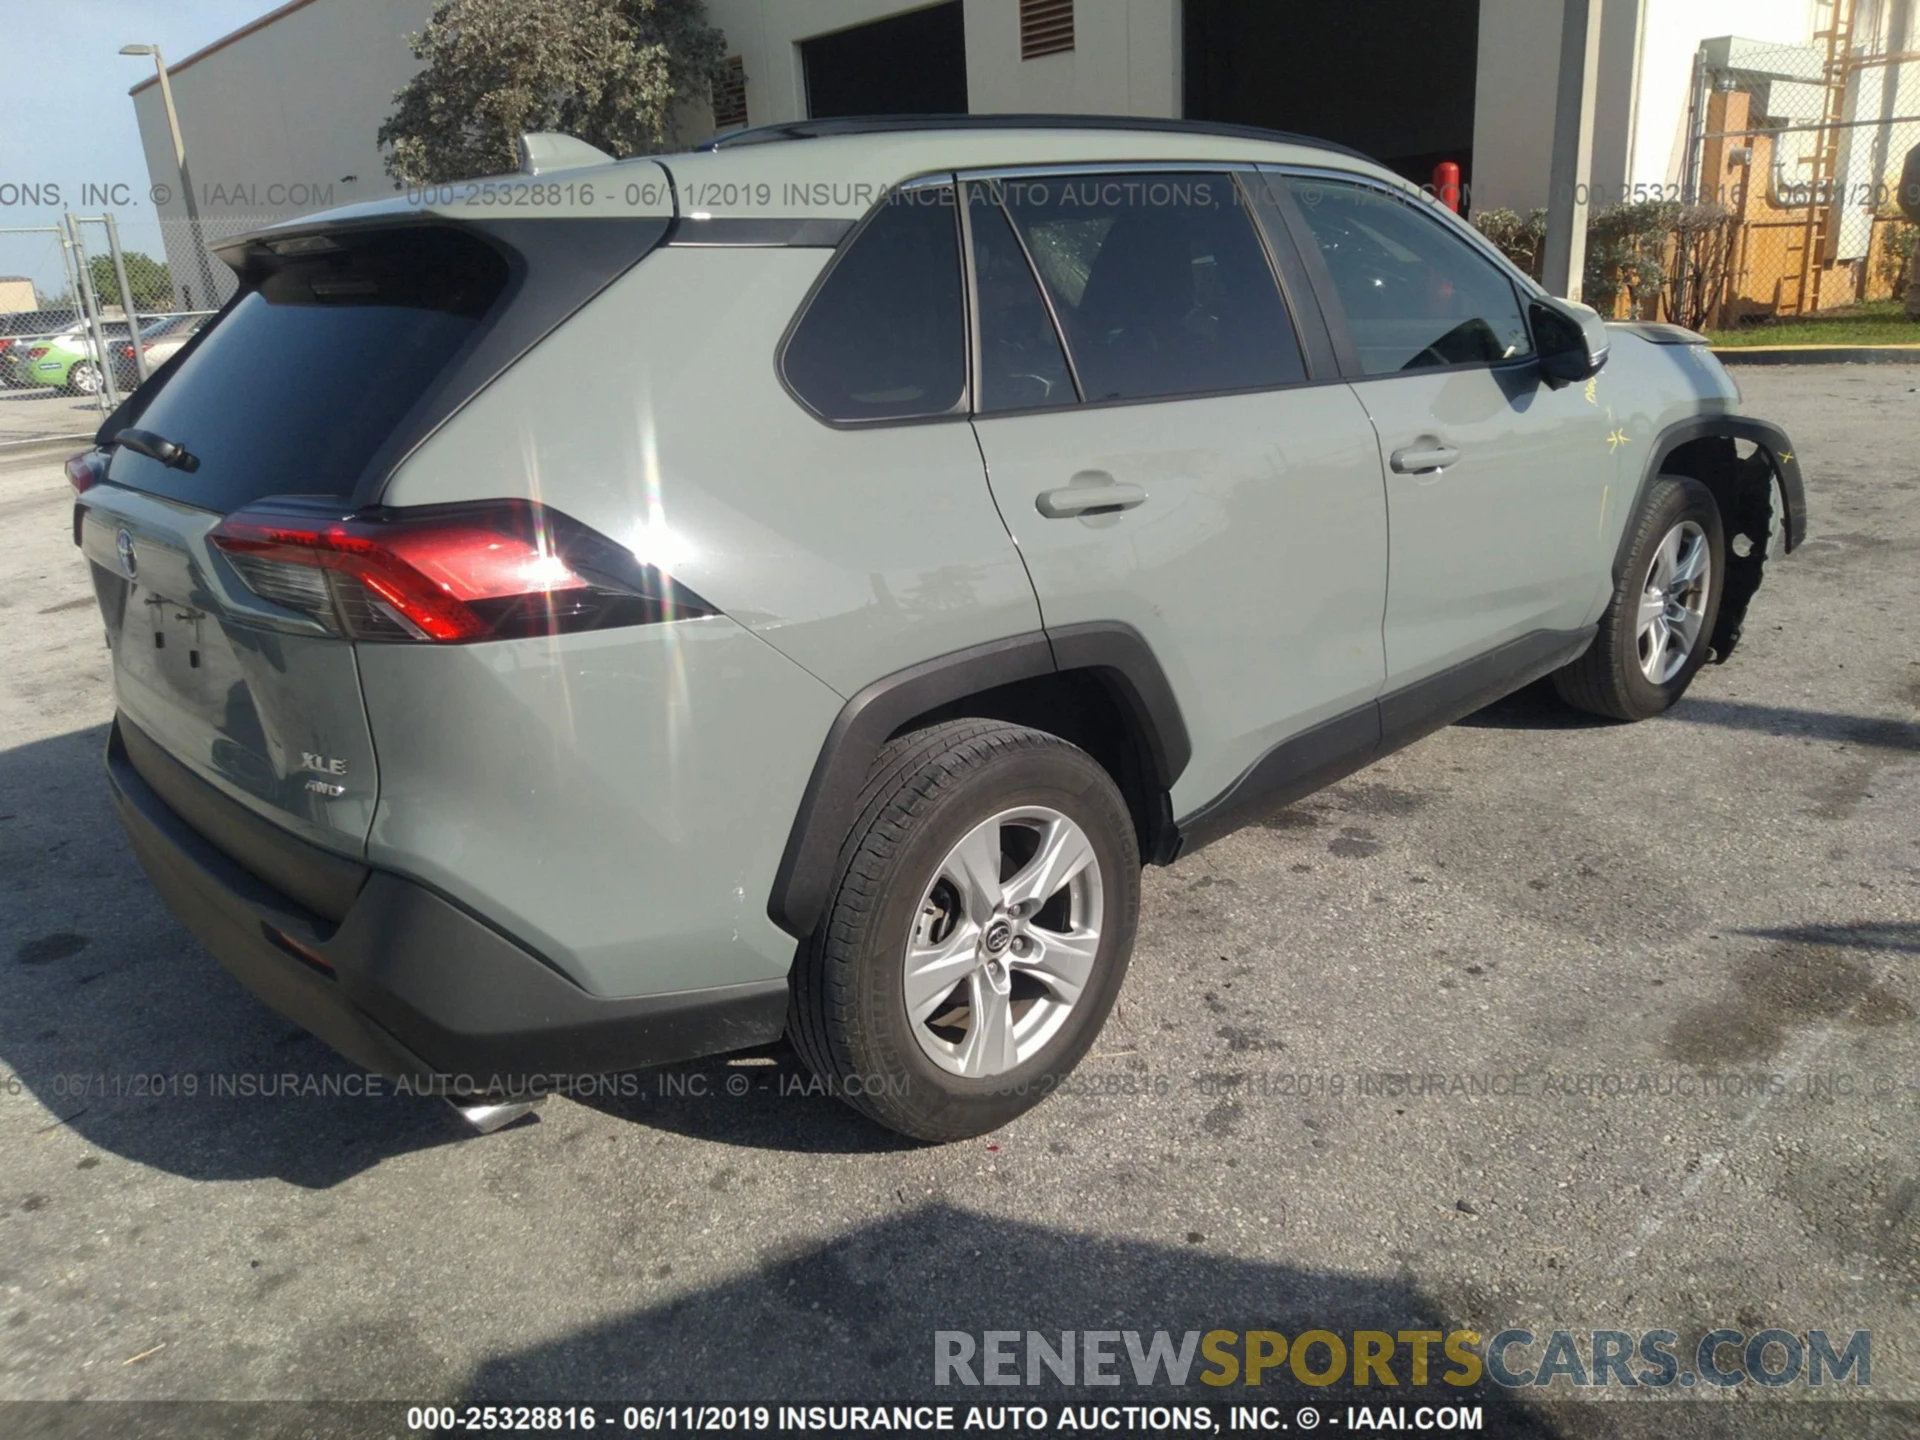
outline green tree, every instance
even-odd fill
[[[141,311],[169,309],[173,306],[173,285],[168,265],[140,251],[125,251],[122,256],[134,306]],[[102,307],[122,305],[122,297],[110,254],[89,256],[88,270],[96,298]]]
[[[395,94],[396,108],[378,130],[388,173],[408,185],[511,172],[519,165],[515,141],[524,132],[558,130],[620,157],[657,151],[667,143],[672,104],[681,99],[707,96],[724,71],[725,40],[708,21],[703,0],[442,0],[423,32],[408,37],[412,51],[426,66]]]

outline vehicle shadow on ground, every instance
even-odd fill
[[[18,1083],[51,1113],[44,1129],[64,1125],[90,1144],[138,1163],[200,1181],[277,1177],[305,1188],[330,1187],[395,1155],[465,1139],[471,1133],[445,1103],[422,1097],[366,1092],[366,1075],[261,1003],[221,969],[168,912],[139,869],[114,817],[101,767],[107,727],[98,726],[0,752],[0,1088]]]
[[[274,1177],[311,1189],[330,1187],[397,1154],[470,1139],[473,1134],[443,1101],[395,1092],[256,1000],[170,915],[134,859],[112,810],[101,766],[105,725],[0,752],[0,1000],[0,1089],[15,1081],[41,1101],[51,1119],[111,1153],[194,1180]],[[828,1154],[880,1153],[912,1147],[823,1091],[785,1044],[755,1052],[575,1082],[573,1098],[616,1119],[730,1146]]]
[[[1662,716],[1660,720],[1704,725],[1907,753],[1920,753],[1920,724],[1887,717],[1828,712],[1769,705],[1689,694]],[[1559,698],[1550,680],[1540,680],[1456,722],[1466,727],[1532,730],[1608,728],[1624,722],[1578,712]]]
[[[1559,697],[1550,679],[1541,679],[1455,722],[1464,727],[1524,730],[1580,730],[1614,726],[1619,722],[1575,710]]]
[[[1409,1345],[1398,1346],[1397,1389],[1351,1386],[1353,1332],[1449,1331],[1472,1327],[1420,1292],[1408,1275],[1389,1280],[1238,1258],[1195,1244],[1171,1246],[1053,1229],[931,1203],[907,1209],[827,1242],[770,1240],[751,1272],[583,1330],[487,1360],[473,1373],[466,1400],[495,1404],[534,1395],[612,1395],[633,1404],[931,1403],[957,1406],[955,1429],[968,1406],[1074,1406],[1227,1404],[1279,1406],[1290,1421],[1304,1404],[1332,1416],[1349,1404],[1481,1407],[1485,1435],[1555,1437],[1567,1433],[1513,1394],[1483,1382],[1467,1387],[1442,1383],[1442,1375],[1464,1373],[1433,1345],[1427,1386],[1410,1386]],[[971,1373],[981,1381],[982,1331],[1038,1331],[1056,1348],[1062,1331],[1136,1331],[1143,1349],[1163,1330],[1177,1348],[1188,1332],[1268,1330],[1291,1339],[1315,1328],[1333,1333],[1348,1352],[1342,1384],[1304,1385],[1284,1363],[1264,1372],[1260,1386],[1201,1384],[1202,1372],[1221,1372],[1194,1348],[1185,1385],[1139,1384],[1121,1333],[1106,1342],[1115,1357],[1110,1384],[1065,1386],[1043,1371],[1044,1385],[934,1385],[935,1331],[968,1332],[976,1349]],[[1310,1374],[1330,1369],[1330,1350],[1309,1347]],[[1026,1340],[1015,1338],[1013,1372],[1025,1379]],[[1009,1433],[1037,1433],[1030,1425],[1007,1425]]]

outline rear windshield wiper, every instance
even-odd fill
[[[121,446],[155,460],[170,468],[177,468],[190,474],[199,467],[199,459],[186,450],[184,446],[154,432],[136,428],[126,428],[119,431],[108,443]]]

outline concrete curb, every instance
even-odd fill
[[[0,466],[11,469],[20,465],[38,463],[55,458],[62,459],[91,443],[93,432],[68,436],[46,437],[0,444]]]
[[[1713,347],[1713,354],[1725,364],[1920,364],[1920,344],[1879,346],[1805,345]]]

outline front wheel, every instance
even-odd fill
[[[1624,720],[1639,720],[1662,713],[1678,701],[1707,658],[1720,602],[1725,564],[1725,540],[1717,501],[1700,482],[1683,476],[1661,475],[1653,481],[1634,527],[1627,560],[1589,651],[1553,675],[1556,690],[1567,703],[1587,712]]]
[[[983,720],[959,720],[903,736],[885,748],[871,770],[854,829],[841,849],[835,894],[818,929],[796,960],[788,1031],[808,1067],[850,1105],[896,1131],[930,1142],[967,1138],[1000,1126],[1046,1098],[1089,1050],[1117,996],[1130,955],[1138,911],[1140,862],[1130,813],[1112,779],[1087,753],[1045,732]]]

